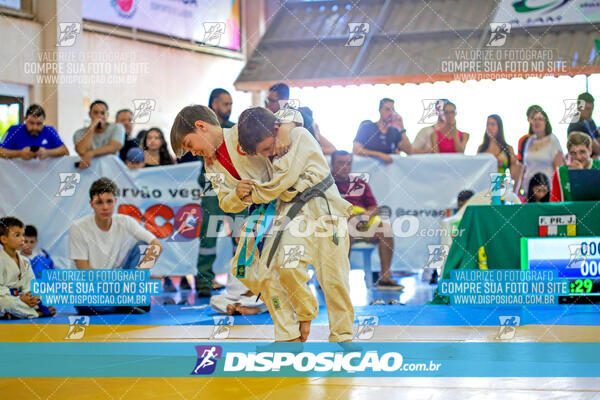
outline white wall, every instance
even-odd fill
[[[123,62],[127,62],[127,73],[119,75],[131,80],[131,84],[112,83],[108,82],[99,84],[88,83],[81,87],[83,103],[74,107],[70,111],[78,124],[82,126],[87,116],[87,105],[96,98],[102,99],[109,104],[112,121],[117,110],[123,108],[133,108],[133,99],[153,99],[156,103],[156,108],[147,124],[136,124],[134,132],[152,126],[159,126],[167,135],[175,116],[182,107],[195,103],[207,104],[210,92],[213,88],[222,87],[231,92],[234,100],[232,119],[236,120],[241,111],[250,106],[251,94],[234,91],[233,82],[244,65],[243,61],[210,55],[186,51],[99,34],[86,32],[83,36],[83,48],[87,51],[99,51],[105,54],[118,54]],[[105,74],[101,73],[96,76],[101,80]]]
[[[59,78],[68,80],[57,85],[41,79],[56,78],[55,74],[30,73],[26,67],[36,63],[43,63],[42,55],[56,54],[55,42],[47,43],[54,38],[55,25],[42,30],[42,24],[31,20],[5,16],[0,18],[0,36],[2,43],[0,47],[0,94],[9,93],[8,84],[25,85],[29,93],[29,103],[39,103],[47,110],[47,124],[56,126],[64,142],[73,151],[72,134],[86,122],[89,103],[98,98],[108,102],[110,110],[109,122],[114,119],[114,113],[121,108],[133,108],[133,99],[153,99],[157,104],[149,122],[134,127],[134,132],[149,126],[158,126],[168,135],[174,117],[183,106],[194,103],[206,104],[211,90],[219,86],[232,92],[234,103],[232,118],[234,122],[243,110],[251,105],[251,93],[236,92],[232,84],[245,63],[241,60],[194,52],[85,31],[78,38],[72,52],[78,56],[75,60],[60,61],[62,68],[72,71],[60,74]],[[108,67],[101,68],[107,59],[113,72],[116,63],[126,62],[127,66],[122,75],[124,81],[108,81],[117,75],[106,71]],[[101,59],[93,58],[94,54],[101,54]],[[61,48],[62,53],[69,53],[68,49]],[[92,67],[87,63],[94,62]],[[45,10],[46,14],[53,12]]]
[[[341,149],[350,150],[360,122],[367,119],[376,121],[379,117],[378,110],[378,101],[385,96],[395,100],[397,112],[403,117],[409,139],[412,141],[419,130],[425,126],[418,123],[423,113],[422,99],[448,98],[457,105],[457,128],[470,134],[471,138],[466,149],[466,154],[475,154],[485,132],[487,116],[491,114],[498,114],[503,118],[505,135],[508,142],[516,149],[519,138],[527,132],[528,126],[525,114],[528,107],[533,104],[541,105],[548,114],[555,134],[566,150],[566,130],[568,125],[560,123],[564,113],[564,99],[574,99],[586,89],[584,76],[569,77],[564,76],[557,78],[550,77],[541,79],[535,78],[526,80],[520,79],[474,82],[438,82],[433,84],[379,85],[369,85],[342,87],[328,87],[292,89],[290,97],[299,99],[301,104],[312,108],[315,119],[319,125],[322,133]],[[600,75],[592,75],[589,79],[589,90],[594,95],[594,89],[600,87]],[[600,115],[597,106],[594,114],[598,122]]]

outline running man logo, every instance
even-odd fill
[[[214,316],[213,319],[214,323],[214,327],[210,339],[227,339],[229,336],[231,327],[233,326],[234,318],[231,316]]]
[[[562,118],[559,124],[566,124],[575,123],[579,122],[580,117],[580,113],[585,107],[585,100],[569,99],[563,99],[564,106],[565,110]]]
[[[197,353],[198,358],[197,363],[191,375],[208,375],[213,374],[216,368],[218,358],[221,359],[222,355],[222,347],[217,345],[212,346],[210,345],[208,346],[204,345],[202,346],[195,346]]]
[[[81,180],[80,174],[73,172],[66,173],[59,173],[60,185],[58,191],[54,197],[69,197],[73,196],[77,188],[77,187]]]
[[[69,47],[74,45],[78,36],[81,32],[81,24],[77,22],[70,23],[59,23],[58,26],[59,31],[57,37],[57,47]]]
[[[69,316],[69,328],[65,338],[65,340],[78,340],[84,337],[87,326],[89,326],[89,316]]]
[[[449,249],[449,245],[428,245],[429,253],[429,259],[423,269],[441,269],[445,263],[448,253]]]
[[[141,123],[141,124],[150,122],[151,113],[155,110],[156,106],[156,100],[152,99],[133,99],[133,112],[132,123]]]
[[[202,218],[200,209],[195,208],[191,208],[176,215],[175,224],[176,229],[174,229],[169,241],[188,241],[194,238],[198,237],[200,231]]]
[[[304,255],[305,249],[303,245],[283,245],[284,253],[284,260],[281,268],[287,268],[292,269],[297,267],[301,259]]]
[[[220,44],[221,38],[225,33],[226,26],[225,22],[206,22],[202,24],[205,32],[203,40],[204,44],[211,46],[217,46]]]
[[[438,120],[440,116],[443,116],[443,109],[446,101],[439,99],[422,99],[423,109],[423,113],[421,118],[418,122],[418,124],[424,124],[431,125],[435,124]]]
[[[510,340],[514,338],[516,332],[516,328],[520,323],[520,316],[499,316],[500,324],[499,332],[496,338],[498,340]]]
[[[358,323],[356,331],[354,335],[354,339],[365,340],[370,340],[374,335],[375,329],[377,325],[378,327],[379,317],[377,316],[358,316]]]
[[[360,22],[358,23],[348,23],[349,36],[344,46],[355,47],[359,47],[363,45],[366,38],[366,36],[370,29],[369,23]]]
[[[205,175],[206,179],[211,182],[212,190],[218,195],[219,192],[221,188],[225,183],[225,174],[220,172],[206,172]]]
[[[550,237],[555,236],[562,237],[567,236],[569,237],[576,236],[576,222],[577,218],[576,215],[558,215],[554,216],[539,216],[539,237]]]
[[[367,172],[350,172],[349,175],[349,184],[346,196],[362,196],[368,183],[371,175]]]
[[[490,23],[490,38],[486,45],[486,46],[491,47],[499,47],[504,45],[507,37],[511,30],[511,24],[507,22],[502,23]]]

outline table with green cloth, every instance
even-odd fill
[[[579,201],[577,202],[551,203],[532,203],[516,205],[478,205],[468,206],[458,228],[462,235],[458,235],[454,238],[448,254],[441,279],[449,279],[453,269],[485,269],[487,263],[487,269],[520,269],[520,238],[525,237],[539,237],[539,216],[576,215],[576,236],[600,236],[600,201]],[[437,289],[430,304],[449,304],[449,297],[437,295]]]

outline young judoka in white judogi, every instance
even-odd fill
[[[40,298],[29,293],[31,282],[35,277],[29,260],[25,257],[20,255],[17,250],[22,248],[24,241],[24,224],[18,219],[11,217],[0,218],[0,241],[2,245],[0,249],[0,318],[36,318],[43,315],[40,306]],[[54,307],[44,308],[48,316],[53,315],[56,311]]]
[[[354,315],[349,293],[349,240],[346,222],[351,213],[352,205],[342,198],[331,176],[329,166],[318,143],[308,131],[300,126],[290,131],[290,146],[285,155],[273,158],[267,165],[270,177],[269,181],[254,180],[249,195],[244,200],[260,204],[277,199],[276,216],[292,218],[287,227],[280,226],[281,235],[278,241],[276,232],[266,241],[259,263],[259,279],[266,302],[270,297],[269,289],[276,286],[268,282],[280,282],[291,296],[294,307],[300,307],[294,299],[296,291],[302,295],[304,286],[308,280],[307,267],[311,263],[315,268],[317,278],[325,295],[330,327],[329,341],[342,342],[351,341]],[[243,150],[250,154],[269,155],[269,147],[276,133],[273,127],[276,123],[274,115],[264,108],[257,107],[244,111],[240,116],[238,126],[239,141]],[[317,196],[308,196],[310,190],[319,192]],[[300,209],[294,215],[290,215],[290,209]]]
[[[176,154],[181,155],[185,149],[203,157],[206,165],[207,176],[211,181],[219,200],[219,206],[226,212],[238,213],[247,208],[252,202],[245,203],[241,200],[242,194],[236,187],[240,183],[252,184],[251,178],[261,181],[269,181],[267,158],[247,155],[240,149],[236,125],[230,129],[221,129],[215,113],[206,106],[196,105],[186,107],[180,111],[174,122],[171,132],[171,144]],[[271,296],[265,303],[273,319],[276,341],[286,341],[307,340],[311,321],[318,314],[318,303],[306,283],[296,290],[292,300],[280,283],[274,280],[268,280],[270,287],[268,291]],[[244,277],[239,279],[255,294],[261,293],[264,288],[259,285],[258,272],[258,254],[256,254]],[[267,238],[264,250],[266,251],[269,238]],[[261,299],[265,299],[264,294]]]
[[[230,315],[252,315],[268,312],[266,305],[239,280],[229,271],[225,290],[225,294],[213,295],[210,299],[210,306],[215,312]]]

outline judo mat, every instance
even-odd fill
[[[600,399],[600,380],[596,378],[378,378],[351,378],[326,377],[296,378],[154,377],[103,377],[87,378],[65,377],[0,378],[0,390],[7,398],[30,399],[225,399],[289,399],[295,397],[326,399],[444,399],[448,398],[575,399]],[[368,341],[389,342],[501,342],[501,317],[518,317],[520,321],[511,342],[597,342],[600,335],[600,309],[593,305],[517,306],[490,307],[486,306],[451,306],[433,305],[413,306],[393,305],[355,306],[355,325],[358,329],[365,317],[376,323]],[[271,342],[273,335],[272,321],[268,314],[249,316],[235,316],[225,330],[218,321],[225,317],[214,313],[205,303],[189,306],[153,305],[150,313],[139,315],[112,315],[90,316],[77,343],[156,342],[204,343],[208,341]],[[0,322],[0,343],[40,343],[73,342],[72,334],[74,311],[73,307],[59,307],[57,317],[51,318]],[[310,341],[326,341],[328,336],[326,309],[322,308],[312,326]],[[359,334],[355,340],[362,341]]]

